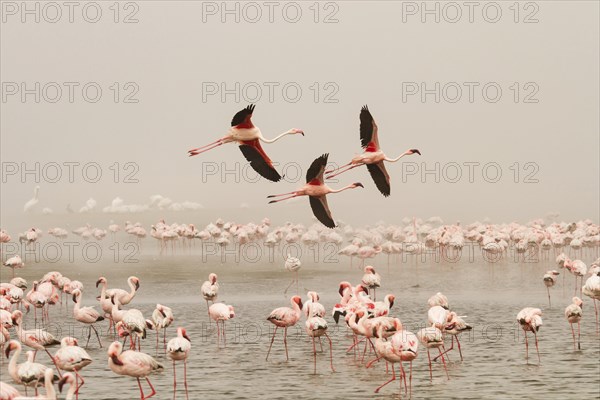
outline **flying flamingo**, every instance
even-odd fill
[[[156,394],[155,390],[148,378],[149,375],[155,372],[162,372],[164,368],[153,358],[147,354],[131,350],[122,351],[123,349],[121,342],[113,342],[108,349],[108,365],[113,372],[119,375],[134,376],[137,380],[140,391],[141,400],[148,399]],[[149,396],[145,396],[141,385],[140,378],[145,378],[152,391]]]
[[[293,192],[267,196],[269,198],[284,196],[288,195],[290,196],[276,200],[272,200],[268,203],[274,203],[300,196],[309,196],[310,204],[316,218],[328,228],[335,228],[336,226],[327,203],[326,195],[332,193],[338,193],[348,189],[354,189],[358,187],[364,187],[361,183],[357,182],[337,190],[333,190],[324,184],[323,175],[326,164],[327,164],[328,154],[326,153],[314,160],[307,172],[306,177],[307,183],[301,188]]]
[[[170,340],[167,345],[167,353],[173,362],[174,384],[173,390],[175,399],[176,387],[176,361],[180,361],[183,360],[184,364],[184,384],[186,395],[186,399],[188,398],[187,373],[187,361],[189,353],[191,349],[191,342],[184,327],[177,327],[177,337]]]
[[[408,155],[417,154],[421,154],[419,150],[415,149],[409,149],[396,158],[389,158],[384,154],[379,145],[377,125],[366,105],[362,107],[360,115],[360,134],[361,144],[364,150],[363,154],[356,156],[348,163],[334,170],[327,172],[326,178],[329,179],[362,165],[366,165],[368,170],[378,189],[385,197],[389,196],[391,191],[390,182],[390,178],[385,168],[384,161],[391,162],[396,162],[401,158]]]
[[[267,320],[275,325],[275,329],[272,338],[266,358],[267,361],[273,344],[278,327],[279,328],[284,328],[284,343],[286,355],[286,361],[290,360],[289,359],[287,345],[287,329],[297,323],[300,318],[303,304],[300,296],[293,296],[290,300],[293,308],[285,307],[275,308],[270,314]]]
[[[211,301],[214,305],[214,301],[218,298],[219,285],[217,282],[217,274],[211,273],[208,278],[208,280],[203,283],[201,287],[201,293],[203,297],[206,301],[207,307],[207,313],[209,317],[210,322],[210,314],[208,310],[209,308],[208,302]]]
[[[226,344],[226,340],[225,321],[235,317],[235,314],[233,306],[222,303],[213,303],[209,308],[209,317],[216,322],[217,328],[217,346],[221,346],[220,345],[221,336],[223,339],[224,347]],[[219,327],[219,322],[221,322],[221,327]]]
[[[521,327],[525,333],[526,355],[526,359],[528,359],[528,345],[527,332],[530,331],[534,334],[535,340],[536,349],[538,356],[538,364],[540,361],[539,349],[538,344],[537,333],[542,324],[542,311],[537,308],[526,307],[520,311],[517,315],[517,320]]]
[[[580,341],[580,323],[582,316],[582,309],[583,303],[581,299],[577,297],[573,297],[572,304],[566,307],[565,312],[565,316],[571,327],[573,338],[573,346],[575,350],[575,335],[573,327],[573,323],[577,323],[578,327],[578,331],[577,346],[578,350],[581,350]]]
[[[549,288],[554,286],[556,283],[556,278],[559,274],[559,272],[555,270],[549,270],[544,274],[543,281],[546,287],[547,287],[547,291],[549,303],[549,308],[551,308],[551,300]]]
[[[223,137],[207,145],[197,148],[188,151],[189,156],[194,156],[215,148],[224,144],[232,142],[237,142],[241,151],[254,170],[266,179],[276,182],[282,179],[281,175],[275,169],[271,161],[262,148],[260,141],[267,143],[272,143],[287,135],[294,134],[300,134],[304,136],[304,132],[300,129],[291,129],[270,140],[263,137],[259,128],[253,125],[251,119],[255,106],[252,104],[236,113],[231,122],[231,127],[228,133]]]

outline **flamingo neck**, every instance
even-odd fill
[[[402,158],[403,157],[409,155],[409,153],[408,151],[401,154],[401,155],[395,158],[390,158],[386,157],[385,160],[385,161],[392,162],[396,162]]]
[[[292,134],[292,132],[291,131],[287,131],[279,135],[272,139],[267,139],[261,136],[260,137],[261,140],[266,143],[272,143],[287,135]]]
[[[56,399],[56,393],[53,384],[52,379],[45,379],[45,384],[46,398],[51,399]],[[70,388],[72,387],[71,385]]]
[[[355,188],[356,187],[352,184],[349,185],[340,189],[335,190],[331,190],[330,193],[338,193],[343,191],[349,189]]]
[[[8,369],[11,376],[14,374],[16,375],[17,371],[17,361],[20,355],[22,350],[20,346],[18,347],[17,347],[10,360],[9,363]]]

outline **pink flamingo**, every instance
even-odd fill
[[[140,392],[141,400],[149,399],[157,393],[148,378],[149,375],[156,372],[162,372],[164,368],[153,358],[147,354],[131,350],[122,351],[123,349],[121,342],[113,342],[108,349],[108,366],[115,374],[136,377]],[[141,385],[140,378],[145,378],[152,391],[149,396],[145,396]]]
[[[217,274],[211,273],[208,278],[208,280],[203,283],[201,287],[201,293],[206,302],[207,306],[207,313],[209,317],[210,322],[210,314],[208,311],[209,307],[208,302],[211,301],[214,305],[214,301],[218,298],[219,285],[217,281]]]
[[[409,149],[396,158],[388,158],[383,152],[380,147],[378,137],[378,127],[366,105],[362,107],[360,115],[360,134],[361,144],[364,150],[363,154],[356,156],[348,163],[334,170],[328,171],[326,179],[330,179],[359,166],[366,165],[370,174],[378,189],[385,197],[389,196],[391,191],[390,182],[390,178],[385,168],[384,161],[391,162],[396,162],[404,156],[415,154],[421,154],[419,150],[415,149]]]
[[[362,284],[368,288],[373,290],[373,300],[376,301],[376,289],[381,286],[381,277],[375,270],[374,266],[367,266],[363,269],[365,273],[362,278]]]
[[[565,312],[565,316],[571,327],[573,338],[573,346],[575,350],[575,335],[573,327],[573,323],[577,323],[578,327],[578,331],[577,348],[581,351],[580,340],[580,323],[582,316],[582,309],[583,303],[581,299],[577,297],[572,297],[572,304],[566,307]]]
[[[189,353],[191,349],[191,341],[187,334],[185,328],[179,327],[177,329],[177,336],[169,341],[167,345],[167,353],[173,362],[174,384],[173,388],[174,392],[173,398],[175,399],[176,389],[176,361],[180,361],[183,360],[184,364],[184,384],[186,395],[186,399],[188,398],[187,373],[187,361]]]
[[[286,361],[290,360],[289,359],[287,345],[287,329],[297,323],[301,316],[303,303],[300,296],[293,296],[290,300],[292,308],[286,307],[282,307],[274,309],[267,318],[267,320],[275,325],[275,329],[272,338],[266,358],[267,361],[275,338],[276,333],[278,328],[284,328],[284,344],[286,355]]]
[[[547,289],[548,298],[549,302],[549,308],[551,308],[551,300],[549,288],[552,287],[556,284],[556,278],[559,274],[559,272],[555,270],[549,270],[544,274],[543,281]]]
[[[316,374],[316,354],[315,337],[321,338],[319,337],[324,336],[328,339],[330,346],[330,365],[332,372],[336,372],[333,366],[333,357],[332,342],[327,332],[328,326],[326,321],[321,317],[317,315],[318,310],[315,311],[316,308],[315,305],[320,303],[314,303],[310,302],[308,306],[308,317],[305,323],[305,330],[309,337],[311,337],[313,346],[314,374]]]
[[[331,212],[327,203],[326,195],[332,193],[338,193],[348,189],[354,189],[358,187],[365,188],[361,183],[357,182],[337,190],[333,190],[324,184],[323,174],[328,158],[328,153],[321,156],[314,160],[307,172],[306,177],[306,184],[301,188],[292,192],[267,196],[267,198],[279,197],[284,196],[289,196],[276,200],[271,200],[269,204],[286,200],[301,196],[308,196],[314,216],[324,225],[329,228],[335,228],[336,225],[332,217]]]
[[[77,399],[78,397],[79,391],[85,382],[83,378],[79,373],[79,371],[88,365],[91,364],[92,360],[88,353],[85,350],[78,346],[78,342],[76,338],[66,336],[61,341],[61,348],[55,353],[54,358],[56,361],[58,368],[64,371],[72,371],[75,375],[75,389],[74,393]],[[81,384],[77,383],[80,379]]]
[[[209,308],[209,314],[210,318],[216,322],[217,328],[217,346],[220,347],[221,336],[223,340],[223,345],[226,346],[226,340],[225,321],[226,321],[235,317],[235,314],[233,306],[222,303],[214,303]],[[219,327],[219,322],[221,322],[221,327]]]
[[[263,137],[259,128],[253,125],[251,119],[255,106],[252,104],[236,113],[231,122],[231,128],[225,136],[207,145],[197,148],[188,151],[189,156],[194,156],[205,152],[227,143],[233,142],[237,142],[241,151],[254,170],[266,179],[276,182],[280,180],[281,176],[274,168],[271,161],[260,145],[260,141],[267,143],[272,143],[287,135],[294,134],[300,134],[304,137],[304,132],[300,129],[291,129],[270,140]]]
[[[449,377],[448,371],[446,365],[445,359],[440,348],[443,346],[443,335],[441,330],[434,326],[430,327],[421,329],[417,332],[417,336],[420,342],[427,348],[429,364],[430,376],[430,381],[432,381],[432,365],[430,353],[430,348],[437,348],[441,355],[444,368],[448,381]]]
[[[538,364],[540,361],[540,357],[538,344],[537,333],[542,324],[542,311],[537,308],[526,307],[520,311],[517,315],[517,320],[525,333],[526,354],[526,358],[528,361],[528,343],[527,332],[529,331],[533,333],[535,338],[535,342],[538,359]]]

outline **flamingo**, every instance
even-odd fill
[[[420,151],[416,149],[409,149],[396,158],[389,158],[384,154],[379,145],[377,125],[370,112],[366,104],[362,107],[360,115],[360,134],[361,144],[364,150],[363,154],[356,156],[348,163],[334,170],[328,171],[326,178],[330,179],[359,166],[366,165],[369,172],[377,187],[384,197],[388,197],[391,193],[390,178],[385,168],[384,161],[391,162],[396,162],[403,157],[408,155],[417,154],[421,155]]]
[[[302,311],[307,319],[311,316],[317,316],[323,318],[325,317],[326,311],[323,305],[318,302],[320,298],[318,293],[310,290],[307,294],[308,299],[303,305]]]
[[[536,349],[538,357],[538,364],[540,361],[539,349],[538,344],[537,333],[542,324],[542,311],[537,308],[526,307],[520,311],[517,315],[517,320],[521,327],[525,333],[526,355],[526,359],[528,359],[528,345],[527,332],[530,331],[534,334],[535,340]]]
[[[35,349],[36,353],[39,350],[44,350],[58,369],[55,358],[50,353],[47,348],[48,347],[60,344],[60,342],[51,334],[45,330],[40,328],[29,330],[24,330],[22,324],[23,313],[19,310],[15,310],[12,314],[12,321],[16,330],[17,336],[22,343],[31,348]]]
[[[430,353],[430,348],[437,348],[440,353],[447,378],[449,381],[449,376],[446,365],[445,359],[440,349],[443,345],[443,335],[441,330],[434,326],[422,329],[417,332],[417,336],[420,342],[427,348],[429,364],[430,376],[430,381],[432,381],[432,365]]]
[[[218,298],[219,285],[217,282],[217,274],[211,273],[208,278],[208,280],[203,283],[201,287],[201,293],[203,297],[206,301],[207,307],[207,311],[209,318],[210,322],[210,314],[208,310],[209,308],[208,302],[211,301],[214,305],[214,301]]]
[[[286,361],[290,360],[289,359],[287,345],[287,329],[297,323],[300,318],[303,304],[300,296],[293,296],[290,300],[292,308],[286,307],[282,307],[274,309],[267,318],[267,320],[275,325],[274,331],[267,355],[266,360],[268,359],[273,343],[278,328],[284,328],[284,344],[286,355]]]
[[[100,349],[102,345],[97,331],[93,324],[100,321],[104,320],[104,317],[99,314],[93,307],[81,307],[81,298],[82,294],[79,289],[75,289],[72,293],[72,297],[75,304],[73,311],[73,315],[76,320],[82,323],[89,325],[89,330],[87,342],[85,347],[87,348],[91,335],[92,329],[93,329],[97,337]]]
[[[152,357],[146,354],[132,350],[123,351],[122,343],[115,341],[110,346],[108,350],[108,366],[115,374],[136,377],[140,392],[141,400],[145,400],[154,396],[157,393],[148,378],[150,374],[163,371],[164,367],[160,364]],[[140,378],[145,378],[152,392],[149,396],[145,396],[141,385]]]
[[[235,314],[233,306],[222,303],[213,303],[209,308],[209,317],[216,322],[217,328],[217,346],[220,347],[220,340],[222,335],[224,346],[226,345],[226,340],[225,321],[235,317]],[[219,326],[219,321],[221,321],[221,329]]]
[[[551,300],[549,288],[552,287],[556,284],[556,278],[559,274],[559,272],[555,270],[549,270],[544,274],[543,281],[547,289],[548,298],[549,302],[549,308],[551,308]]]
[[[428,299],[428,303],[429,307],[440,306],[445,309],[448,310],[449,308],[448,301],[447,297],[440,292],[439,292],[434,295]]]
[[[301,188],[292,192],[267,196],[267,198],[271,198],[289,195],[290,196],[275,200],[269,201],[269,204],[278,202],[301,196],[309,196],[310,203],[314,216],[324,225],[329,228],[335,228],[336,226],[327,203],[326,195],[332,193],[338,193],[348,189],[354,189],[358,187],[365,188],[361,183],[357,182],[337,190],[330,189],[324,182],[323,175],[326,164],[327,164],[328,154],[326,153],[314,160],[307,172],[306,177],[307,183]]]
[[[19,254],[16,255],[12,257],[11,257],[4,262],[3,265],[12,269],[12,276],[14,279],[15,275],[15,268],[23,268],[25,265],[22,260]]]
[[[56,360],[58,368],[64,371],[70,371],[74,372],[74,381],[75,385],[74,390],[74,395],[78,398],[79,391],[85,382],[83,378],[79,373],[80,370],[92,363],[92,359],[85,350],[78,346],[78,342],[76,338],[66,336],[62,339],[60,349],[55,352],[54,359]],[[82,380],[79,385],[78,380]],[[65,379],[65,373],[62,379]]]
[[[18,390],[13,387],[12,385],[2,382],[0,382],[0,399],[5,400],[13,400],[21,396],[21,395]]]
[[[107,281],[105,277],[100,277],[96,283],[96,288],[102,283],[101,293],[99,297],[100,304],[102,309],[105,314],[105,317],[108,317],[109,321],[109,325],[108,332],[114,327],[114,322],[112,316],[112,311],[113,307],[112,296],[108,296],[106,293],[107,289]]]
[[[582,288],[582,293],[589,297],[593,300],[594,304],[595,311],[596,317],[596,331],[598,335],[600,331],[599,326],[598,309],[596,301],[600,299],[600,271],[593,274],[587,279],[585,284]]]
[[[129,334],[131,341],[131,348],[134,349],[136,340],[137,339],[138,347],[138,351],[141,346],[141,339],[146,339],[146,332],[147,324],[145,319],[141,311],[137,309],[127,309],[123,315],[121,322],[123,327]],[[137,338],[133,338],[133,333],[136,333]]]
[[[122,289],[110,289],[106,290],[106,295],[109,297],[116,296],[118,300],[120,305],[128,305],[132,301],[140,287],[140,279],[134,276],[130,276],[127,281],[129,288],[130,286],[130,291],[128,292]]]
[[[63,393],[62,392],[65,384],[69,384],[69,389],[66,395],[66,400],[72,400],[74,395],[78,399],[78,394],[77,379],[75,375],[71,373],[65,373],[58,383],[59,392]]]
[[[41,186],[35,186],[34,190],[34,194],[33,198],[32,198],[24,204],[23,213],[27,213],[33,210],[33,209],[39,202],[39,198],[38,198],[40,187]]]
[[[9,357],[12,350],[16,350],[15,351],[9,362],[8,371],[12,379],[17,383],[23,384],[25,387],[30,386],[34,386],[37,396],[37,386],[45,381],[45,372],[50,369],[54,378],[54,374],[53,370],[39,363],[34,362],[34,352],[30,351],[27,352],[27,361],[18,365],[17,362],[22,350],[21,344],[15,340],[11,340],[6,347],[5,353],[7,358]]]
[[[152,314],[152,321],[155,327],[157,333],[156,340],[156,351],[158,348],[159,333],[162,328],[163,331],[163,341],[165,352],[166,350],[166,329],[173,323],[174,319],[172,309],[166,306],[159,304],[157,304],[155,309]]]
[[[312,340],[313,350],[314,370],[314,374],[316,374],[316,353],[315,338],[318,337],[324,336],[328,339],[330,346],[330,365],[332,372],[336,372],[333,366],[333,356],[332,343],[331,339],[327,333],[328,326],[326,321],[321,317],[317,315],[313,310],[318,303],[312,302],[308,304],[308,317],[305,323],[305,330],[308,335]]]
[[[453,349],[454,343],[454,339],[456,339],[460,356],[462,362],[463,358],[459,337],[460,333],[471,330],[472,326],[466,323],[463,318],[467,316],[459,316],[454,312],[449,312],[447,319],[447,324],[444,325],[442,331],[452,336],[452,340],[450,348],[446,349],[442,354],[442,355],[447,353]],[[435,360],[441,356],[437,356],[433,359]]]
[[[31,381],[36,383],[36,395],[37,393],[37,383],[44,383],[45,395],[43,396],[37,396],[33,399],[44,400],[56,400],[57,398],[55,390],[53,385],[53,381],[59,378],[54,375],[54,371],[50,368],[44,367],[42,379],[39,379],[37,375],[31,375],[35,379]],[[18,398],[15,400],[27,400],[31,398]],[[33,369],[29,369],[33,374],[35,370]],[[41,363],[36,365],[41,366]],[[31,354],[30,358],[34,356]]]
[[[252,104],[236,113],[231,122],[231,127],[228,133],[223,137],[207,145],[197,148],[188,151],[189,156],[194,156],[215,148],[224,144],[232,142],[237,142],[241,151],[254,170],[266,179],[277,182],[283,177],[275,170],[271,161],[262,148],[260,141],[267,143],[272,143],[287,135],[294,134],[300,134],[304,137],[304,132],[300,129],[291,129],[270,140],[263,137],[260,129],[253,124],[251,120],[255,106]]]
[[[301,267],[301,263],[299,259],[288,254],[286,259],[285,262],[285,269],[295,274],[295,277],[290,283],[287,287],[284,292],[285,295],[289,289],[294,282],[297,284],[297,294],[299,290],[298,283],[299,285],[298,275],[298,271],[299,271]]]
[[[365,266],[364,271],[365,273],[362,278],[362,283],[369,289],[373,289],[373,300],[376,300],[376,289],[381,286],[381,277],[375,270],[374,266]]]
[[[575,335],[573,327],[573,323],[577,323],[578,327],[578,331],[577,346],[578,350],[581,350],[580,341],[580,323],[582,316],[582,309],[583,303],[581,299],[577,297],[572,297],[572,304],[566,307],[565,312],[565,316],[571,327],[573,338],[573,347],[575,350]]]
[[[175,399],[176,387],[176,361],[180,361],[183,360],[184,364],[184,384],[186,395],[186,399],[188,398],[187,373],[187,361],[189,353],[191,349],[191,341],[187,334],[185,328],[179,327],[177,329],[177,337],[170,339],[167,345],[167,353],[173,362],[174,384],[173,390]]]

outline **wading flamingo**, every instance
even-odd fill
[[[571,327],[573,338],[573,347],[575,350],[575,334],[573,326],[574,323],[577,323],[578,327],[577,348],[579,350],[581,350],[580,341],[580,323],[582,316],[582,309],[583,303],[581,299],[577,297],[572,297],[572,304],[566,307],[565,312],[565,316]]]
[[[176,361],[183,361],[184,365],[184,384],[186,395],[186,399],[188,399],[187,372],[187,361],[189,353],[191,349],[191,342],[184,327],[177,327],[177,337],[170,339],[167,345],[167,353],[169,357],[173,362],[173,375],[174,373],[173,389],[174,393],[173,397],[175,400],[176,386]]]
[[[116,374],[130,376],[136,378],[139,386],[141,400],[149,399],[157,393],[148,378],[150,374],[163,371],[163,366],[150,356],[146,354],[132,350],[123,351],[121,342],[113,342],[108,349],[108,364],[110,369]],[[152,391],[151,395],[145,396],[141,385],[140,378],[145,378]]]
[[[300,318],[303,304],[300,296],[293,296],[290,300],[293,308],[285,307],[275,308],[270,314],[267,320],[275,325],[275,327],[270,345],[267,353],[266,360],[268,359],[275,337],[278,328],[284,328],[284,344],[286,355],[286,361],[290,360],[289,359],[287,345],[287,329],[290,327],[295,325]]]

